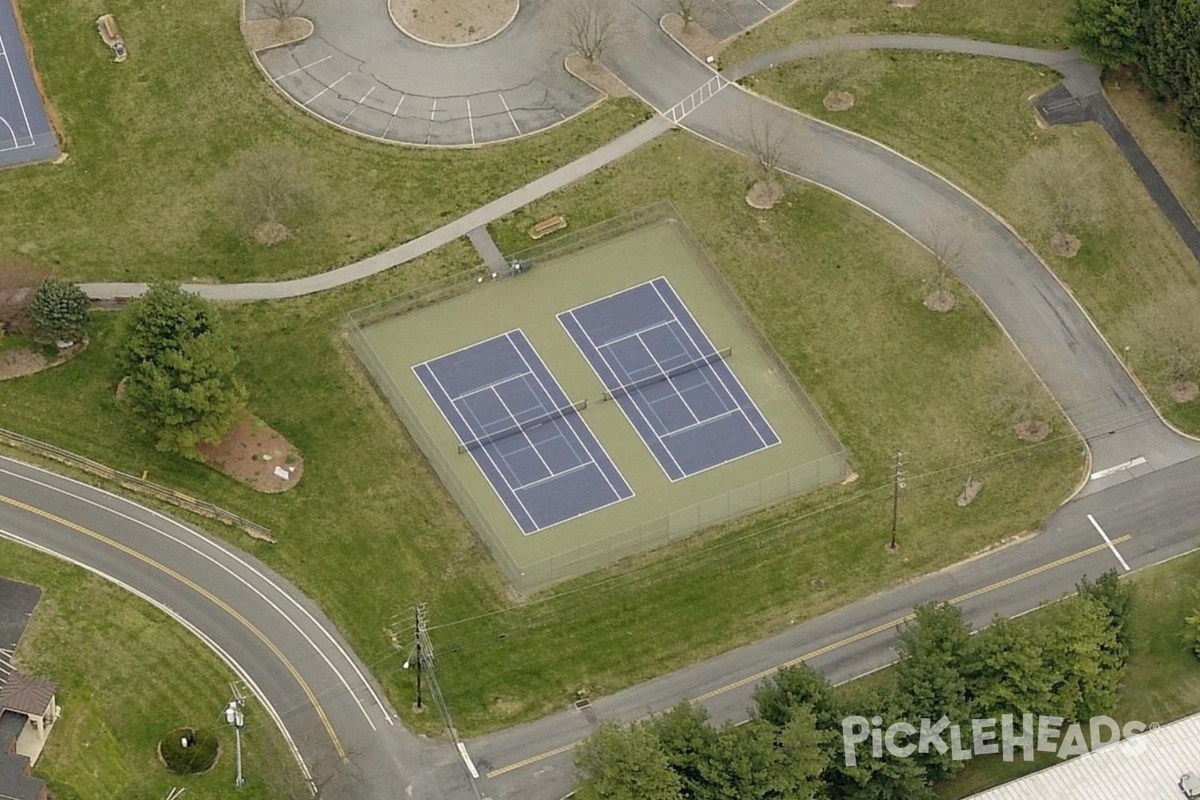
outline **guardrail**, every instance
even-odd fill
[[[270,529],[241,516],[208,502],[121,471],[66,450],[0,427],[0,443],[42,456],[114,482],[127,489],[152,496],[159,500],[241,529],[253,538],[272,543],[277,542]]]

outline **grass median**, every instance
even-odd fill
[[[944,54],[876,52],[856,54],[843,85],[857,97],[855,107],[843,112],[828,112],[808,76],[821,65],[802,61],[765,71],[746,80],[750,87],[785,104],[887,144],[960,185],[1011,223],[1065,282],[1171,421],[1190,433],[1200,433],[1200,402],[1180,403],[1172,397],[1159,350],[1152,345],[1158,309],[1183,296],[1200,303],[1200,277],[1193,257],[1158,210],[1125,160],[1101,128],[1093,124],[1045,129],[1038,126],[1030,98],[1053,85],[1058,77],[1044,68],[1001,60]],[[1050,245],[1053,231],[1046,199],[1028,170],[1021,169],[1039,150],[1060,147],[1066,142],[1079,149],[1095,171],[1086,189],[1097,201],[1091,219],[1077,227],[1083,245],[1075,257],[1059,257]],[[1159,147],[1185,159],[1174,140],[1164,136]]]
[[[752,177],[744,159],[678,132],[661,138],[595,176],[495,224],[493,233],[508,252],[528,242],[527,225],[554,212],[566,213],[573,226],[601,220],[651,200],[671,199],[846,445],[859,479],[777,507],[520,602],[512,601],[495,569],[413,442],[363,376],[341,339],[345,311],[478,263],[462,240],[389,274],[319,296],[228,309],[255,412],[297,445],[305,458],[305,478],[282,495],[260,496],[205,468],[155,453],[113,399],[114,314],[98,317],[90,349],[64,367],[6,385],[5,415],[11,427],[200,495],[272,527],[280,540],[275,546],[234,539],[288,576],[322,605],[387,687],[397,708],[410,706],[412,675],[397,668],[406,652],[408,607],[427,601],[445,694],[464,736],[539,716],[582,696],[607,693],[722,651],[964,557],[1038,525],[1077,484],[1082,449],[1050,405],[1043,406],[1055,433],[1039,446],[1019,441],[993,401],[1032,375],[1002,333],[960,286],[961,307],[943,316],[922,307],[930,256],[893,229],[843,200],[793,181],[784,200],[773,212],[754,212],[743,200]],[[904,450],[911,480],[900,506],[900,556],[887,554],[894,451]],[[977,500],[964,510],[953,502],[969,475],[985,484]],[[42,410],[53,401],[58,412],[51,421]]]
[[[731,41],[721,54],[722,65],[732,65],[753,55],[777,49],[798,41],[829,36],[862,33],[925,33],[1044,48],[1065,47],[1068,37],[1065,16],[1071,0],[992,0],[982,3],[977,0],[920,0],[912,7],[902,7],[884,0],[809,0],[798,3]]]
[[[62,125],[68,162],[6,170],[0,184],[0,261],[29,261],[79,280],[140,281],[158,279],[232,281],[271,280],[323,271],[359,259],[415,237],[612,140],[649,115],[637,100],[610,100],[551,131],[511,143],[466,150],[439,151],[381,144],[343,133],[293,107],[256,68],[238,29],[240,0],[203,0],[173,5],[169,14],[138,0],[118,0],[104,7],[117,18],[130,48],[130,60],[116,66],[94,30],[96,7],[86,0],[65,0],[53,3],[21,2],[21,11],[45,91]],[[258,220],[240,200],[242,154],[257,148],[284,155],[264,169],[294,188],[298,209],[288,221],[293,236],[273,247],[257,243],[250,232]]]
[[[64,712],[50,734],[34,774],[44,779],[58,800],[89,800],[102,797],[165,797],[173,786],[187,789],[189,794],[209,798],[277,798],[286,781],[276,784],[281,769],[300,771],[293,761],[279,761],[286,748],[274,724],[252,700],[247,710],[250,722],[245,734],[246,786],[234,789],[234,737],[221,716],[234,675],[198,640],[164,614],[98,577],[7,541],[0,541],[0,575],[40,586],[44,592],[16,653],[17,664],[30,673],[59,684],[57,700]],[[172,775],[158,760],[155,748],[162,735],[181,726],[212,729],[221,741],[222,754],[214,768],[203,775]]]

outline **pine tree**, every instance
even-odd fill
[[[90,301],[86,294],[76,284],[55,279],[47,279],[38,286],[28,306],[29,313],[38,329],[59,342],[69,344],[85,330],[90,306]]]

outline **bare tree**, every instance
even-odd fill
[[[28,313],[28,306],[35,289],[50,275],[49,271],[26,262],[0,262],[0,335],[5,331],[27,334],[32,332],[33,322]]]
[[[775,172],[787,149],[788,137],[786,130],[777,124],[777,120],[772,116],[760,116],[754,115],[748,121],[745,132],[741,137],[746,150],[756,162],[759,180],[773,180]]]
[[[243,152],[234,161],[229,181],[230,209],[236,226],[252,234],[263,244],[275,244],[289,236],[289,226],[315,203],[317,192],[310,178],[307,162],[300,151],[290,147],[275,145],[263,145]]]
[[[573,52],[577,52],[589,62],[597,62],[606,50],[623,31],[619,10],[622,6],[614,0],[566,0],[560,8],[559,27],[566,44]]]
[[[1200,314],[1196,313],[1200,300],[1194,291],[1177,290],[1164,297],[1142,307],[1134,316],[1132,326],[1136,340],[1140,347],[1146,348],[1154,359],[1160,362],[1171,382],[1200,382]]]
[[[280,27],[287,20],[295,16],[303,0],[258,0],[259,7],[268,18],[276,21]]]
[[[1036,149],[1014,167],[1009,179],[1014,189],[1027,202],[1035,203],[1043,209],[1055,235],[1055,250],[1061,255],[1072,255],[1078,243],[1068,253],[1067,237],[1078,235],[1080,227],[1094,223],[1101,213],[1103,204],[1099,166],[1078,142],[1066,139],[1051,147]]]
[[[668,11],[678,15],[682,19],[684,31],[688,30],[691,25],[719,11],[727,4],[728,0],[663,0]]]
[[[946,214],[932,217],[927,221],[923,241],[935,259],[934,281],[938,291],[945,291],[949,289],[950,279],[963,265],[966,252],[966,232],[970,225],[968,218],[958,214]]]

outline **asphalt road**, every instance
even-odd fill
[[[789,111],[739,89],[686,55],[657,27],[658,4],[651,0],[629,3],[629,30],[605,61],[650,104],[695,134],[743,151],[750,120],[768,120],[788,136],[783,168],[844,195],[929,246],[933,223],[951,218],[973,256],[960,272],[1021,350],[1090,446],[1094,476],[1036,537],[805,623],[767,640],[571,711],[466,744],[489,796],[558,799],[570,786],[569,749],[602,718],[632,719],[685,698],[702,699],[717,720],[741,718],[755,682],[782,664],[804,657],[838,680],[888,664],[895,627],[915,602],[958,598],[974,622],[1026,611],[1070,589],[1080,576],[1113,567],[1134,569],[1195,548],[1200,506],[1193,488],[1200,477],[1200,446],[1167,427],[1067,290],[1004,223],[949,182],[880,145]],[[328,754],[351,753],[363,779],[353,797],[471,798],[473,794],[454,748],[425,742],[403,731],[360,662],[314,606],[261,563],[186,526],[108,494],[4,460],[0,465],[0,528],[4,535],[85,565],[161,606],[209,643],[243,677],[312,764],[339,763]],[[210,297],[235,301],[315,292],[393,267],[588,174],[670,128],[661,115],[618,141],[415,241],[341,270],[286,283],[190,287]],[[105,284],[86,287],[95,297],[137,294],[143,284]],[[1069,81],[1082,93],[1093,77],[1062,62]],[[737,12],[753,16],[753,4],[739,0]]]

